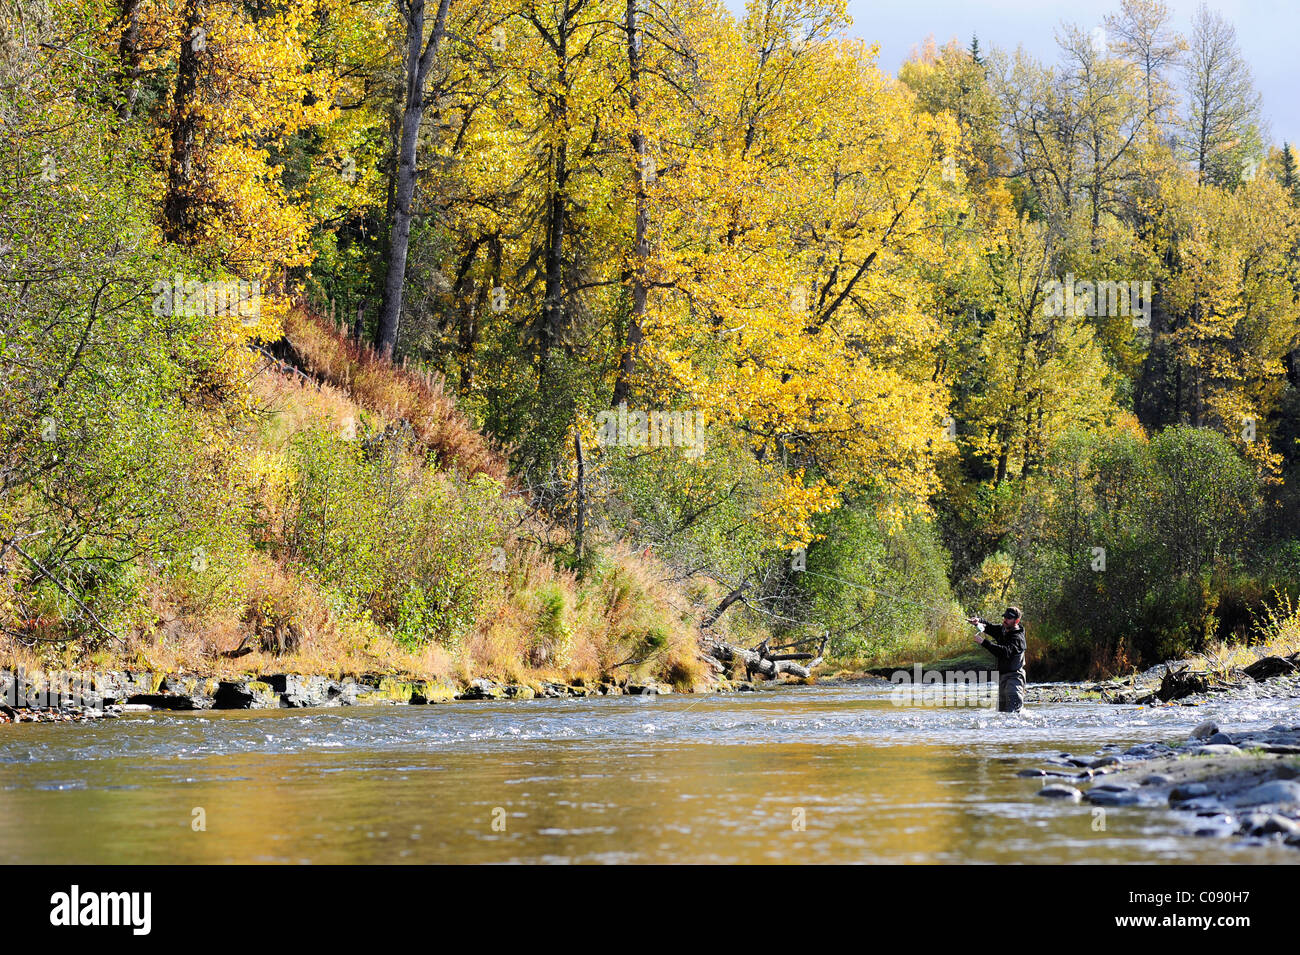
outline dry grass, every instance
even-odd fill
[[[1276,594],[1274,604],[1266,608],[1255,621],[1261,638],[1249,644],[1216,642],[1191,662],[1190,669],[1205,672],[1222,679],[1230,679],[1234,670],[1239,670],[1266,656],[1286,656],[1300,651],[1300,606],[1293,604],[1288,594]]]
[[[348,393],[357,404],[376,413],[408,421],[422,445],[433,453],[441,466],[455,468],[470,476],[485,474],[504,483],[507,472],[506,457],[485,438],[456,407],[453,397],[445,393],[440,376],[411,373],[380,359],[371,349],[346,340],[327,322],[298,307],[286,317],[284,333],[304,370],[325,382]]]

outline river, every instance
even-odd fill
[[[783,688],[750,694],[611,698],[302,710],[153,713],[82,725],[0,725],[0,860],[6,863],[849,862],[953,863],[1300,862],[1300,851],[1282,846],[1254,847],[1187,834],[1185,817],[1163,810],[1111,807],[1100,820],[1094,808],[1034,797],[1042,782],[1015,774],[1059,753],[1094,753],[1102,744],[1180,738],[1200,719],[1216,718],[1226,729],[1296,721],[1294,702],[1230,701],[1203,707],[1136,708],[1083,703],[1036,705],[1014,717],[969,707],[893,705],[889,690],[873,684]]]

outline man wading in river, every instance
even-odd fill
[[[997,658],[999,674],[998,711],[1003,712],[1017,712],[1023,707],[1027,682],[1025,668],[1026,640],[1025,631],[1020,622],[1021,614],[1017,608],[1009,607],[1004,613],[1001,625],[990,623],[978,618],[968,618],[980,631],[974,639]]]

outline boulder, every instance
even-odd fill
[[[246,680],[220,681],[214,696],[214,709],[249,709],[278,708],[280,704],[280,697],[267,682],[248,679]]]
[[[506,694],[504,689],[492,681],[485,678],[478,678],[471,681],[465,691],[455,697],[459,700],[494,700],[503,698]]]
[[[456,698],[457,687],[446,680],[437,680],[421,681],[415,685],[416,687],[410,699],[410,704],[432,704],[450,702]]]
[[[1206,740],[1220,732],[1218,724],[1212,720],[1208,720],[1199,724],[1191,731],[1190,738],[1196,740]]]
[[[289,708],[353,705],[356,701],[356,683],[343,684],[320,676],[304,676],[296,674],[263,675],[262,681],[280,696],[280,705]]]

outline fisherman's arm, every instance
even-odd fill
[[[985,635],[992,632],[993,625],[986,621],[976,618],[971,618],[971,622],[975,624],[980,631],[974,639],[999,660],[1008,658],[1009,651],[995,640]]]

